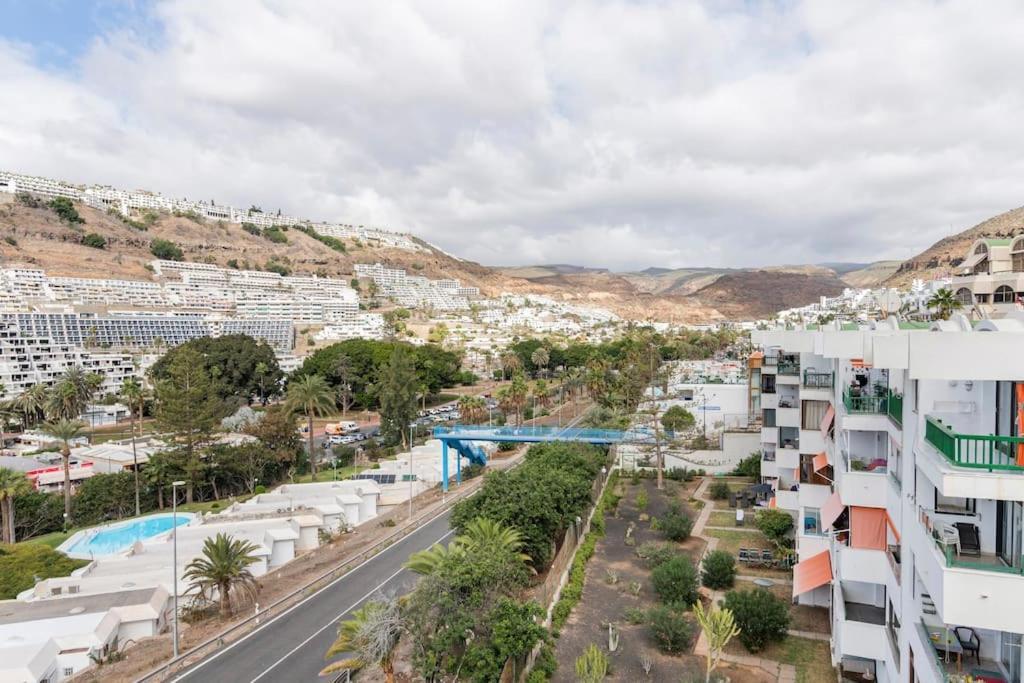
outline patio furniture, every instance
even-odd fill
[[[944,546],[948,549],[949,546],[954,546],[957,554],[961,554],[960,539],[960,534],[956,527],[950,525],[940,521],[934,523],[933,534],[940,544]]]
[[[730,492],[728,496],[728,503],[730,508],[734,508],[737,507],[737,499],[734,493]]]
[[[957,665],[957,670],[961,671],[963,649],[953,630],[947,627],[926,625],[925,628],[928,634],[929,639],[936,651],[943,654],[945,663],[949,663],[952,655],[956,655]]]
[[[766,578],[758,578],[754,579],[752,583],[761,588],[769,589],[774,585],[774,581],[770,579]]]
[[[972,628],[968,627],[959,626],[954,629],[957,638],[964,652],[969,656],[973,656],[980,666],[980,639]]]
[[[744,509],[737,509],[735,517],[735,524],[738,528],[744,526],[745,514]]]
[[[760,551],[760,558],[762,562],[770,565],[774,563],[775,559],[773,551],[766,549]]]
[[[959,537],[958,552],[963,555],[980,556],[981,552],[980,537],[978,527],[969,523],[959,522],[954,525],[958,533]]]
[[[741,563],[746,563],[751,564],[756,562],[760,562],[759,555],[756,549],[739,548],[738,559]]]

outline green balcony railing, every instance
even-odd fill
[[[778,374],[785,375],[800,375],[800,364],[798,360],[791,360],[783,358],[779,360],[777,368]]]
[[[926,421],[925,440],[933,446],[952,464],[959,467],[993,470],[1024,472],[1024,452],[1024,437],[1016,436],[964,434],[954,431],[951,426],[932,416],[927,416]]]
[[[888,393],[887,410],[888,417],[897,425],[902,427],[903,403],[903,395],[890,390]]]
[[[869,394],[854,395],[849,389],[845,389],[843,396],[844,405],[848,414],[882,414],[886,413],[887,402],[887,397]]]
[[[817,371],[810,369],[805,369],[803,376],[803,386],[809,388],[832,388],[834,383],[834,372],[827,372]]]

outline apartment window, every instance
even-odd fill
[[[1015,301],[1016,297],[1014,290],[1008,286],[1004,285],[997,288],[992,299],[994,303],[1012,303]]]
[[[1011,254],[1012,264],[1012,271],[1019,273],[1024,272],[1024,239],[1018,239],[1014,246]]]
[[[970,306],[975,302],[971,290],[965,287],[960,287],[956,293],[956,298],[962,306]]]
[[[828,409],[830,405],[828,401],[813,400],[804,400],[802,403],[802,420],[801,424],[802,428],[808,430],[819,429]]]
[[[764,374],[762,377],[762,392],[772,394],[776,393],[776,376],[773,374]]]
[[[74,675],[74,671],[73,667],[66,667],[63,669],[63,673],[64,677],[70,677]]]
[[[776,409],[764,409],[763,414],[763,426],[771,428],[776,427]]]

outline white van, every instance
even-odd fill
[[[343,421],[338,423],[338,427],[342,434],[351,434],[359,431],[359,427],[357,423],[353,421]]]

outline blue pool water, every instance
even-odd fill
[[[78,533],[82,535],[64,549],[68,554],[90,556],[108,555],[128,550],[136,541],[145,540],[171,530],[175,524],[172,514],[148,516],[122,523],[97,531],[88,530]],[[187,513],[177,513],[177,526],[187,525],[193,516]]]

